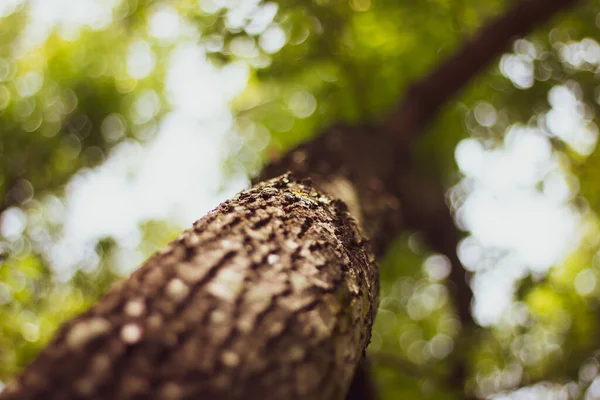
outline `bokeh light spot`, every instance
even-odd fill
[[[489,127],[493,126],[496,122],[497,117],[495,108],[491,104],[482,101],[477,103],[474,110],[474,115],[476,120],[480,125],[485,127]]]
[[[149,34],[163,43],[171,43],[176,39],[180,32],[179,31],[183,23],[178,12],[173,7],[167,6],[162,6],[151,15],[148,22],[148,30]]]
[[[301,118],[306,118],[313,114],[317,106],[317,102],[314,96],[310,92],[304,91],[297,91],[290,96],[288,103],[288,107],[296,117]]]
[[[271,54],[275,53],[281,49],[284,45],[286,41],[286,37],[284,31],[280,26],[276,24],[272,24],[260,35],[259,44],[262,49],[267,53]]]
[[[0,215],[0,232],[6,239],[11,240],[16,240],[20,238],[25,229],[27,222],[27,216],[23,210],[17,207],[11,207],[6,210]]]
[[[128,54],[127,63],[127,71],[132,78],[139,79],[147,77],[154,69],[156,60],[153,52],[149,43],[144,40],[137,40],[131,44]]]
[[[523,89],[527,89],[533,87],[534,79],[533,62],[530,57],[520,54],[507,54],[502,57],[500,63],[500,69],[503,75],[510,79],[513,84],[518,88]]]
[[[583,296],[591,294],[595,290],[596,286],[596,276],[594,272],[590,269],[585,269],[580,271],[575,278],[574,284],[577,292],[578,293]]]
[[[127,125],[125,119],[122,115],[114,113],[116,114],[111,114],[104,119],[101,126],[101,132],[104,138],[108,141],[113,143],[118,141],[124,137],[125,135]]]

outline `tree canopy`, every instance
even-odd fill
[[[518,2],[459,0],[320,0],[82,1],[66,5],[57,0],[43,2],[10,0],[0,3],[0,349],[0,383],[19,373],[52,338],[60,324],[89,307],[114,283],[210,209],[257,178],[263,165],[281,159],[288,150],[317,137],[332,126],[367,128],[384,122],[394,132],[394,109],[433,78],[429,74],[457,53],[461,62],[454,70],[469,70],[486,50],[473,45],[471,53],[459,54],[487,26],[519,3],[530,3],[536,27],[515,41],[449,98],[441,85],[428,88],[430,103],[415,103],[420,109],[441,107],[413,139],[406,153],[397,154],[417,173],[403,180],[408,224],[380,261],[380,302],[367,355],[369,374],[380,397],[446,399],[523,396],[599,397],[600,269],[599,261],[600,157],[597,149],[600,57],[598,0],[584,1],[547,19],[544,2],[525,0]],[[454,224],[436,218],[428,227],[410,222],[421,206],[441,201],[452,212]],[[466,269],[468,285],[453,273],[460,264]],[[455,76],[441,76],[434,82],[454,82]],[[459,240],[458,247],[444,240],[449,235]]]

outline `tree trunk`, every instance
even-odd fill
[[[113,289],[90,310],[66,324],[55,339],[26,370],[20,379],[6,388],[1,399],[242,399],[343,399],[368,342],[377,304],[378,272],[369,248],[343,203],[316,191],[308,184],[284,176],[260,184],[226,202],[197,222],[164,250],[153,256],[124,282]]]

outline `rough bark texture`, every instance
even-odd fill
[[[405,226],[401,208],[400,187],[396,184],[397,174],[406,170],[406,159],[395,154],[395,149],[388,144],[380,128],[365,126],[348,126],[340,125],[329,129],[317,138],[299,146],[279,160],[274,161],[264,168],[257,181],[272,178],[288,171],[301,178],[310,179],[315,187],[345,202],[371,244],[376,256],[382,255],[389,244]]]
[[[55,339],[27,369],[20,379],[6,388],[1,400],[105,399],[343,399],[368,342],[377,304],[378,272],[367,245],[343,202],[325,196],[310,187],[284,176],[261,184],[224,203],[199,221],[164,250],[153,256],[124,282],[112,290],[93,308],[66,324]]]

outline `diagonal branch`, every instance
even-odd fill
[[[412,85],[404,98],[388,117],[384,124],[387,131],[408,141],[405,145],[409,144],[429,122],[433,120],[444,105],[476,76],[498,58],[507,48],[513,40],[528,33],[537,26],[546,22],[559,12],[576,4],[581,0],[522,0],[504,14],[488,23],[455,53],[431,72]]]

